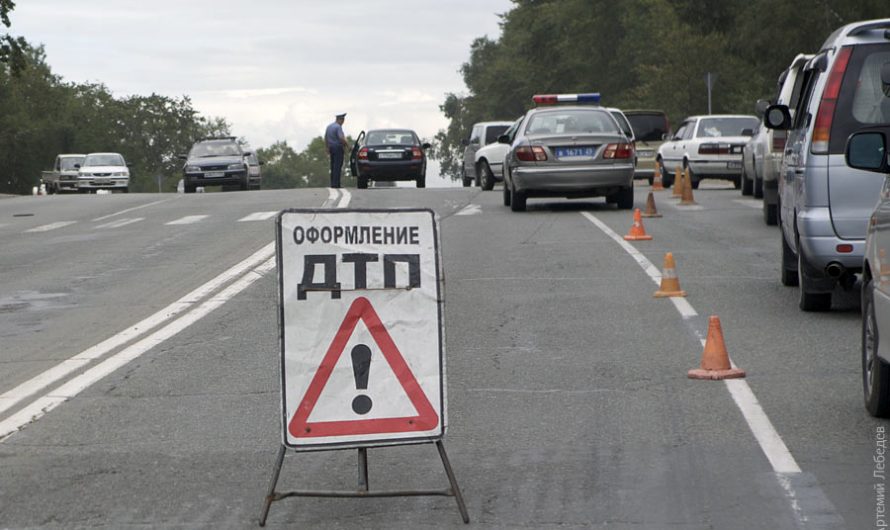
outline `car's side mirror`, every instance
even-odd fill
[[[426,150],[431,148],[431,144],[427,142],[426,142],[421,145],[422,149]]]
[[[768,129],[787,130],[791,128],[791,118],[788,106],[779,104],[780,105],[771,105],[767,107],[764,116],[764,124]]]
[[[750,137],[754,135],[754,130],[749,128],[748,128],[741,130],[741,135],[744,136],[748,136]]]
[[[499,136],[498,135],[497,142],[503,144],[508,144],[508,145],[512,143],[509,135],[504,134]]]
[[[253,153],[249,151],[242,153],[242,156],[247,157],[251,156]]]
[[[765,99],[761,99],[756,102],[755,107],[755,111],[759,116],[763,116],[770,105],[770,101]]]
[[[669,138],[668,133],[662,133],[661,136],[661,140],[664,141],[665,141]]]
[[[861,131],[853,134],[848,139],[845,151],[845,159],[848,166],[852,168],[881,173],[890,173],[890,163],[887,152],[887,136],[884,132],[876,131]]]
[[[461,141],[461,145],[465,147],[469,145],[469,140],[467,139],[462,139]]]

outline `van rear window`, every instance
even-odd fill
[[[890,124],[890,87],[882,84],[880,75],[883,65],[890,63],[890,43],[855,46],[845,73],[835,113],[832,121],[829,154],[843,154],[848,136],[862,127],[879,124]]]
[[[635,114],[625,114],[632,127],[636,140],[645,142],[662,141],[663,135],[668,134],[667,117],[663,114],[657,113]]]

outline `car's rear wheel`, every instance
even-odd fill
[[[868,278],[862,288],[862,363],[863,386],[865,407],[871,415],[878,417],[890,417],[890,365],[878,356],[879,346],[879,330],[877,324],[874,303],[874,285],[872,279]]]
[[[778,217],[777,215],[778,209],[777,205],[773,204],[768,204],[764,199],[762,208],[763,212],[763,218],[766,225],[770,226],[774,226],[778,224]]]
[[[747,173],[746,167],[743,162],[740,178],[741,180],[741,194],[744,196],[749,196],[753,194],[754,183]]]
[[[798,277],[795,262],[795,257],[793,252],[785,240],[784,233],[780,230],[780,236],[782,243],[781,268],[781,283],[785,286],[793,287],[798,285]]]
[[[519,212],[526,211],[526,204],[527,198],[525,193],[516,190],[511,188],[510,203],[511,210],[515,212]]]
[[[357,188],[360,189],[367,189],[368,187],[368,177],[358,176],[357,179]]]
[[[811,312],[822,312],[830,310],[831,304],[832,294],[823,292],[813,292],[812,280],[808,277],[808,273],[811,269],[803,250],[798,242],[798,264],[797,269],[799,289],[799,308],[804,311]]]
[[[633,186],[624,188],[607,198],[607,202],[614,202],[619,210],[633,209],[634,193]]]
[[[425,188],[425,176],[420,176],[416,178],[416,188]]]
[[[755,174],[753,177],[753,197],[759,199],[763,198],[763,182],[762,178],[758,178]]]
[[[506,206],[510,206],[511,204],[511,192],[507,183],[505,179],[503,190],[503,205]]]
[[[465,168],[462,168],[461,173],[461,178],[463,187],[470,187],[473,183],[473,179],[472,177],[467,175],[466,170]]]
[[[489,165],[486,160],[480,162],[478,174],[479,174],[480,184],[482,189],[488,191],[493,189],[494,185],[494,177]]]

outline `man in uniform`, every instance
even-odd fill
[[[324,137],[326,150],[331,162],[330,178],[332,188],[341,188],[341,175],[345,152],[348,150],[349,146],[342,128],[345,119],[346,113],[335,115],[335,121],[327,126]]]

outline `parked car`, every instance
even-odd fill
[[[77,188],[79,192],[84,193],[101,190],[119,191],[125,193],[129,192],[129,183],[130,173],[128,165],[122,155],[118,153],[90,153],[85,156],[83,161],[78,168],[78,177]]]
[[[793,113],[787,104],[772,105],[767,110],[764,123],[770,128],[789,131],[779,179],[779,223],[782,229],[781,280],[787,286],[799,285],[799,307],[806,312],[830,310],[832,293],[837,286],[851,288],[862,269],[868,221],[884,182],[882,177],[871,172],[849,167],[844,162],[844,151],[848,136],[863,127],[890,123],[890,41],[887,37],[890,26],[890,18],[847,24],[831,34],[818,53],[804,66],[802,95]]]
[[[634,148],[612,115],[606,110],[598,106],[599,94],[578,94],[574,95],[537,95],[532,99],[538,106],[528,111],[518,126],[505,160],[504,205],[515,211],[525,211],[528,197],[558,197],[575,198],[605,196],[608,203],[615,203],[621,209],[633,208]],[[509,142],[508,137],[500,137],[499,141]],[[557,103],[573,104],[563,107]]]
[[[657,157],[664,169],[666,185],[672,185],[677,168],[682,171],[689,170],[692,187],[697,189],[701,180],[708,178],[730,180],[738,190],[741,184],[742,152],[744,146],[752,135],[759,122],[756,117],[747,115],[705,115],[687,117],[670,140],[659,146]]]
[[[497,142],[498,137],[502,135],[513,123],[508,121],[493,121],[489,122],[480,122],[473,125],[469,138],[462,141],[464,148],[463,163],[461,173],[461,179],[464,187],[468,187],[472,185],[475,177],[476,185],[481,185],[481,181],[478,177],[476,161],[477,161],[476,152],[483,147]]]
[[[186,160],[183,169],[183,180],[185,193],[194,193],[197,187],[220,185],[225,190],[233,188],[242,190],[261,189],[261,175],[259,171],[251,173],[249,159],[254,153],[247,147],[239,144],[236,137],[214,137],[197,141],[192,147],[188,155],[180,155],[180,159]]]
[[[426,150],[430,148],[430,143],[422,143],[414,131],[406,129],[378,129],[360,133],[353,147],[350,157],[350,166],[357,179],[357,188],[367,189],[369,181],[382,182],[405,181],[415,180],[417,188],[425,188],[426,161]]]
[[[651,185],[653,183],[658,149],[670,135],[670,126],[668,118],[665,112],[658,110],[628,110],[623,112],[631,126],[635,137],[635,151],[637,159],[635,173],[635,179],[647,179]]]
[[[890,161],[888,155],[890,144],[890,125],[882,127],[866,129],[851,136],[845,150],[847,165],[853,168],[883,174],[882,185],[877,205],[873,211],[867,224],[866,238],[862,277],[862,330],[861,345],[864,400],[866,409],[876,417],[890,417],[890,341],[885,340],[882,347],[881,337],[890,337],[890,257],[887,252],[890,248]]]
[[[52,171],[43,171],[41,175],[41,180],[45,187],[48,194],[60,193],[66,191],[76,192],[78,184],[79,168],[83,163],[85,155],[81,154],[59,154],[55,159]]]
[[[495,182],[503,182],[503,166],[506,155],[510,148],[509,144],[496,141],[477,150],[475,156],[475,179],[479,186],[484,190],[489,190],[493,189]],[[515,135],[515,131],[518,127],[522,118],[518,118],[501,136],[506,135],[511,138]]]
[[[768,225],[776,225],[778,218],[777,206],[778,202],[778,175],[785,149],[786,131],[760,127],[746,146],[743,156],[742,193],[763,199],[763,212],[764,222]],[[793,118],[793,110],[800,98],[802,86],[802,78],[800,74],[806,64],[814,56],[811,54],[798,54],[787,69],[778,77],[777,90],[773,103],[788,105]],[[758,115],[762,116],[770,102],[766,100],[759,100],[756,107]]]

